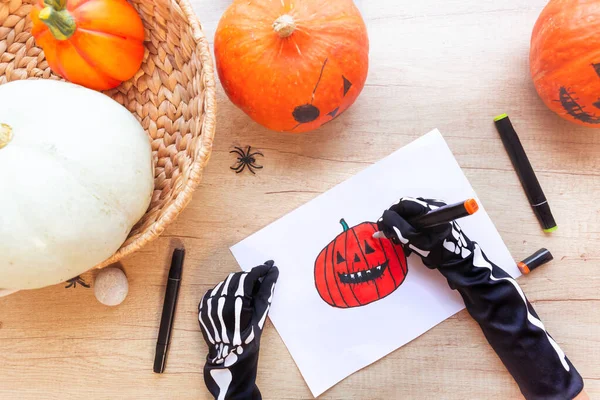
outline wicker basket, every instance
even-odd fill
[[[209,47],[198,20],[187,0],[129,0],[141,16],[146,30],[146,53],[141,70],[129,81],[106,93],[131,111],[139,120],[151,139],[155,165],[155,189],[150,206],[145,215],[132,230],[127,240],[113,256],[95,268],[101,268],[117,261],[137,250],[160,235],[186,206],[200,182],[203,170],[210,156],[215,129],[216,108],[214,70]],[[43,51],[37,47],[30,33],[32,25],[29,15],[34,0],[3,0],[0,4],[0,83],[22,79],[34,78],[61,79],[52,73],[45,59]]]

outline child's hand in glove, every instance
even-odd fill
[[[412,250],[422,258],[425,265],[431,268],[435,268],[447,263],[452,263],[453,260],[461,260],[470,256],[473,250],[473,243],[469,240],[455,221],[419,231],[406,221],[447,204],[441,201],[419,198],[415,199],[406,197],[384,212],[378,223],[378,228],[395,243],[404,245],[408,255]]]
[[[209,351],[204,371],[204,376],[207,386],[214,397],[220,400],[247,399],[255,400],[261,399],[261,395],[255,383],[261,334],[270,306],[279,272],[273,261],[267,261],[264,265],[258,266],[247,272],[231,273],[227,278],[205,294],[199,305],[199,321],[205,340],[209,347]]]
[[[557,400],[572,399],[582,391],[584,381],[558,345],[547,332],[544,325],[514,279],[487,258],[478,244],[468,239],[455,221],[450,223],[419,231],[406,221],[411,218],[428,212],[444,203],[434,200],[403,198],[383,214],[377,226],[390,240],[403,244],[405,249],[410,250],[421,256],[425,265],[431,268],[437,268],[446,278],[451,288],[460,293],[470,314],[479,324],[487,339],[511,374],[528,400]]]

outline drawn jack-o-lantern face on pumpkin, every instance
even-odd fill
[[[396,290],[403,282],[407,273],[407,266],[406,257],[401,246],[393,244],[390,240],[375,239],[371,236],[378,230],[377,224],[370,222],[365,222],[350,228],[342,218],[341,223],[345,231],[339,235],[322,250],[315,261],[315,284],[318,292],[323,300],[332,306],[342,308],[347,308],[361,306],[371,303],[387,296]]]
[[[535,86],[540,96],[548,107],[562,117],[577,124],[593,127],[600,127],[600,55],[597,50],[600,45],[600,37],[597,33],[600,27],[597,3],[574,0],[551,0],[542,12],[534,28],[531,41],[530,60],[530,69]]]
[[[352,0],[338,0],[331,2],[315,0],[289,1],[253,0],[235,0],[224,13],[215,32],[214,48],[217,71],[224,90],[230,100],[258,123],[272,130],[296,133],[306,132],[317,128],[339,116],[354,103],[364,86],[367,79],[369,43],[366,26],[358,9]]]
[[[330,90],[324,93],[323,99],[317,95],[317,91],[321,82],[328,60],[326,58],[321,68],[321,72],[312,93],[310,102],[299,105],[294,108],[292,115],[296,123],[290,131],[295,131],[305,124],[313,124],[321,118],[319,124],[323,124],[336,117],[348,107],[355,99],[354,95],[346,97],[353,86],[352,82],[342,74],[340,79],[338,80],[340,85],[339,90]],[[331,111],[327,112],[327,116],[323,116],[319,104],[322,107],[331,107]]]

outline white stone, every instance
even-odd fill
[[[96,278],[94,284],[94,294],[98,301],[103,304],[109,306],[115,306],[121,304],[127,296],[129,287],[127,277],[121,269],[113,267],[101,269]]]

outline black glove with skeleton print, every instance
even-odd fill
[[[227,278],[205,294],[199,305],[199,321],[205,340],[209,347],[209,351],[204,369],[204,379],[209,390],[217,400],[261,400],[261,394],[255,383],[257,371],[260,341],[262,330],[268,314],[279,272],[273,261],[267,261],[264,265],[258,266],[247,272],[231,273]]]
[[[446,204],[439,200],[403,198],[389,209],[385,211],[382,217],[378,222],[378,228],[386,234],[394,243],[403,245],[408,256],[411,252],[417,253],[422,259],[425,265],[432,269],[458,261],[461,261],[472,253],[473,243],[463,234],[461,229],[455,221],[427,229],[423,231],[418,231],[405,220],[425,214]]]
[[[420,256],[427,267],[439,270],[447,279],[450,287],[460,293],[470,314],[479,324],[487,339],[515,380],[526,399],[543,400],[562,400],[575,398],[583,389],[582,378],[557,344],[547,332],[542,322],[514,279],[487,258],[477,243],[470,240],[455,221],[436,227],[418,231],[406,221],[445,204],[436,200],[403,198],[383,214],[378,223],[379,230],[383,231],[388,238]]]

